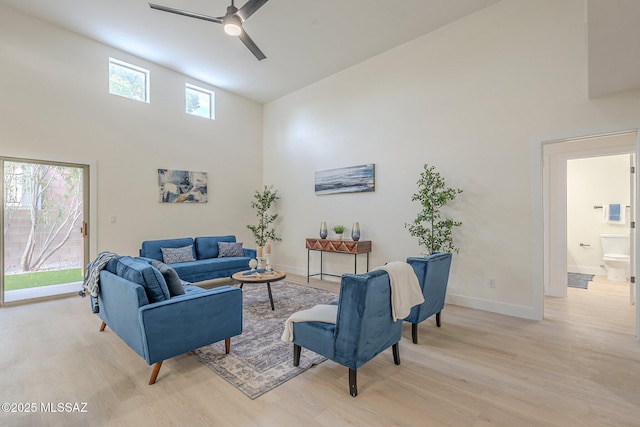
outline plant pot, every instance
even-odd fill
[[[335,236],[335,240],[342,240],[343,234],[336,234]]]

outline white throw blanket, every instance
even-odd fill
[[[337,316],[337,305],[317,305],[309,309],[299,311],[292,314],[286,321],[284,330],[281,339],[284,341],[293,341],[293,322],[299,322],[314,321],[335,324]]]
[[[425,301],[416,275],[412,267],[408,263],[400,261],[386,263],[388,264],[376,268],[373,270],[385,270],[388,274],[390,279],[391,297],[392,317],[394,321],[406,318],[409,314],[413,306],[423,303]]]

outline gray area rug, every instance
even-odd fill
[[[594,275],[590,274],[572,273],[568,273],[568,286],[576,288],[587,289],[588,287],[588,282],[593,280]]]
[[[327,304],[338,300],[338,293],[293,284],[285,281],[271,283],[275,311],[271,310],[266,284],[245,284],[243,288],[243,331],[241,335],[231,338],[231,352],[227,356],[224,352],[224,342],[219,342],[191,352],[196,358],[252,399],[256,398],[308,369],[315,364],[323,362],[325,358],[310,351],[302,351],[299,367],[293,367],[293,343],[280,340],[286,319],[294,312],[312,307],[317,304]]]

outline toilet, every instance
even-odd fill
[[[608,272],[607,279],[611,281],[627,281],[627,271],[630,264],[630,239],[629,235],[617,234],[601,234],[601,240],[603,251],[603,259],[605,267]]]

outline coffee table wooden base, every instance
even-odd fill
[[[272,281],[273,282],[281,280],[286,278],[286,273],[281,271],[274,271],[271,273],[265,273],[253,275],[244,275],[245,271],[233,273],[232,278],[240,283],[240,287],[242,290],[244,283],[251,284],[266,283],[268,291],[269,298],[272,310],[275,311],[271,287],[270,285]]]

